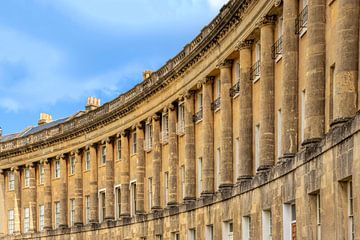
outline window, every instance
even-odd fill
[[[99,190],[99,222],[103,222],[105,218],[105,190],[101,190],[100,192]]]
[[[198,187],[197,186],[198,191],[198,195],[200,196],[202,191],[202,158],[199,158],[198,160],[198,164],[197,181],[198,179],[197,183]]]
[[[260,42],[259,40],[256,44],[255,49],[255,61],[258,62],[261,60],[261,47]]]
[[[132,133],[132,154],[136,154],[137,150],[137,135],[135,129]]]
[[[185,196],[185,189],[186,191],[185,186],[185,166],[181,166],[181,183],[182,195],[183,199]]]
[[[198,108],[198,110],[202,110],[203,106],[203,96],[201,92],[199,92],[197,96]]]
[[[86,218],[85,220],[87,225],[90,221],[90,196],[86,195],[88,196],[85,196],[85,209],[86,207],[85,212]]]
[[[60,160],[56,160],[55,163],[55,178],[59,178],[60,176]]]
[[[189,229],[188,234],[188,240],[195,240],[196,238],[196,233],[195,229]]]
[[[30,213],[29,208],[24,208],[24,233],[25,233],[29,232],[30,222]]]
[[[74,226],[75,208],[75,201],[74,199],[70,199],[70,226]]]
[[[90,155],[90,151],[86,151],[85,156],[85,169],[86,171],[90,170],[90,159],[91,159]]]
[[[136,183],[135,181],[130,183],[130,208],[131,216],[135,216],[136,212]]]
[[[235,171],[237,174],[240,164],[240,142],[239,138],[236,138],[235,141],[235,164],[236,168],[235,168],[236,170]]]
[[[25,187],[29,187],[30,185],[30,169],[28,168],[27,167],[24,171],[24,176],[25,174],[24,179],[24,185]]]
[[[354,226],[353,206],[353,192],[352,181],[349,181],[347,185],[348,189],[348,231],[349,235],[348,239],[351,240],[355,239]]]
[[[39,208],[39,227],[40,231],[43,231],[44,229],[44,205],[40,205]]]
[[[258,123],[255,128],[255,166],[256,172],[259,166],[260,160],[260,155],[259,157],[260,153],[260,126]]]
[[[118,139],[117,142],[117,160],[121,160],[121,139]]]
[[[216,182],[216,188],[219,187],[221,175],[220,174],[220,169],[221,165],[220,167],[221,157],[220,148],[217,148],[216,155],[216,167],[215,165],[216,170],[216,174],[215,178]]]
[[[277,154],[278,158],[282,156],[282,118],[281,109],[278,110],[277,119]]]
[[[235,62],[235,81],[238,81],[236,82],[240,81],[240,65],[238,61],[236,64]]]
[[[162,115],[162,143],[167,143],[168,141],[168,116],[167,112],[164,112]]]
[[[283,204],[283,233],[284,239],[296,239],[296,207],[294,203]]]
[[[223,230],[222,235],[223,235],[222,239],[225,240],[233,240],[233,222],[229,221],[223,223]]]
[[[152,125],[153,124],[149,123],[147,125],[146,123],[145,132],[145,149],[147,150],[151,150],[152,148],[152,140],[153,134]]]
[[[316,197],[316,216],[317,232],[317,240],[320,240],[321,238],[321,209],[320,198],[320,194],[317,194]]]
[[[303,8],[305,8],[308,4],[308,0],[303,0]]]
[[[242,217],[242,239],[245,240],[250,240],[251,238],[251,217],[249,216],[246,216]]]
[[[163,240],[162,235],[156,235],[155,238],[157,240],[162,240],[162,238]]]
[[[14,176],[14,172],[10,171],[12,172],[8,172],[8,185],[9,191],[15,190],[14,189],[14,183],[15,181]]]
[[[335,64],[333,64],[330,68],[330,81],[329,85],[330,90],[329,109],[329,114],[330,124],[332,120],[333,122],[333,112],[334,102],[335,90],[334,86],[335,74]]]
[[[178,117],[177,130],[177,134],[179,134],[179,135],[184,133],[185,131],[185,112],[184,103],[182,102],[180,102],[178,106]]]
[[[180,234],[177,232],[173,233],[172,234],[172,238],[170,239],[175,240],[180,240]]]
[[[8,234],[13,234],[14,232],[14,210],[12,209],[8,211]]]
[[[106,146],[102,146],[101,149],[101,163],[104,164],[106,163]]]
[[[303,142],[305,139],[304,135],[305,129],[305,93],[306,93],[304,89],[301,93],[301,141]]]
[[[55,228],[58,228],[60,223],[60,202],[55,202]]]
[[[165,204],[167,204],[169,200],[169,177],[168,172],[165,172],[164,178],[165,192]]]
[[[264,210],[262,213],[262,230],[263,240],[271,240],[272,238],[272,215],[270,210]]]
[[[219,78],[217,81],[217,92],[216,90],[217,94],[217,98],[220,98],[221,94],[221,81]]]
[[[121,213],[121,189],[120,185],[119,185],[115,187],[115,215],[116,219],[120,219]]]
[[[205,240],[212,240],[214,239],[213,232],[213,225],[207,225],[205,228]]]
[[[43,165],[39,165],[39,184],[44,184],[44,166]]]
[[[152,207],[152,178],[148,178],[148,195],[149,211],[150,211]]]
[[[75,158],[76,157],[72,156],[70,158],[70,175],[74,175],[75,173]]]

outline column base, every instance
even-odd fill
[[[116,219],[112,216],[107,216],[109,217],[105,217],[104,220],[106,222],[116,221],[114,220]]]
[[[342,117],[334,119],[331,123],[330,126],[332,129],[340,126],[351,119],[351,117]]]
[[[178,203],[176,202],[168,202],[167,205],[167,207],[174,207],[178,205]]]
[[[247,175],[243,175],[245,176],[241,176],[237,178],[237,181],[236,185],[239,186],[243,184],[243,183],[250,182],[252,180],[253,176]]]
[[[83,225],[83,223],[81,222],[75,222],[74,225],[76,227],[82,227]]]
[[[60,224],[58,228],[59,229],[64,229],[68,228],[68,225],[66,224]]]
[[[161,211],[162,208],[159,206],[152,206],[151,210],[152,212],[156,212]]]
[[[200,196],[200,198],[204,198],[202,199],[211,197],[215,194],[213,192],[202,192]]]
[[[257,172],[262,172],[267,171],[272,168],[272,165],[261,165],[263,166],[259,166],[257,169]]]
[[[302,143],[301,145],[305,147],[317,144],[319,142],[323,139],[321,138],[311,138],[309,139],[305,139]]]
[[[223,183],[225,184],[220,184],[219,186],[219,190],[220,192],[227,191],[231,190],[233,186],[233,184],[227,183]]]
[[[196,201],[196,197],[184,197],[183,199],[185,203],[189,202],[193,202]]]
[[[290,159],[294,158],[296,154],[294,153],[286,153],[284,154],[282,155],[284,156],[279,157],[277,163],[276,161],[276,165],[277,165],[281,164],[285,162],[289,159]]]

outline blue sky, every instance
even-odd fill
[[[142,80],[142,71],[146,69],[156,70],[177,53],[200,32],[203,27],[216,15],[221,7],[228,0],[13,0],[0,2],[0,124],[5,134],[19,131],[30,125],[36,125],[40,111],[52,114],[54,119],[64,117],[84,108],[87,96],[101,97],[102,103],[109,101]]]

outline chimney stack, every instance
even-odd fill
[[[52,122],[52,116],[50,114],[44,113],[40,113],[40,117],[38,121],[38,125],[40,125]]]
[[[145,80],[151,76],[152,72],[151,70],[145,70],[143,73],[143,80]]]
[[[93,110],[99,107],[100,107],[100,99],[99,99],[95,97],[89,97],[88,96],[87,101],[85,108],[88,111]]]

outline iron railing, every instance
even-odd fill
[[[240,89],[240,82],[238,81],[237,83],[230,88],[229,93],[231,97],[233,97],[237,95],[239,93]]]
[[[308,6],[305,6],[303,10],[302,10],[298,16],[295,21],[295,24],[296,34],[300,34],[303,30],[307,28],[308,16]]]
[[[251,68],[251,79],[254,80],[258,78],[259,76],[260,78],[260,60],[258,60]]]
[[[195,123],[201,120],[202,120],[203,116],[203,112],[201,108],[200,110],[193,115],[193,122],[195,122]]]
[[[272,47],[272,58],[277,60],[278,56],[282,55],[283,51],[283,43],[282,36],[280,36],[280,38],[276,41]]]
[[[216,99],[215,100],[211,105],[211,109],[214,111],[218,110],[219,109],[221,104],[220,97],[219,97]]]

